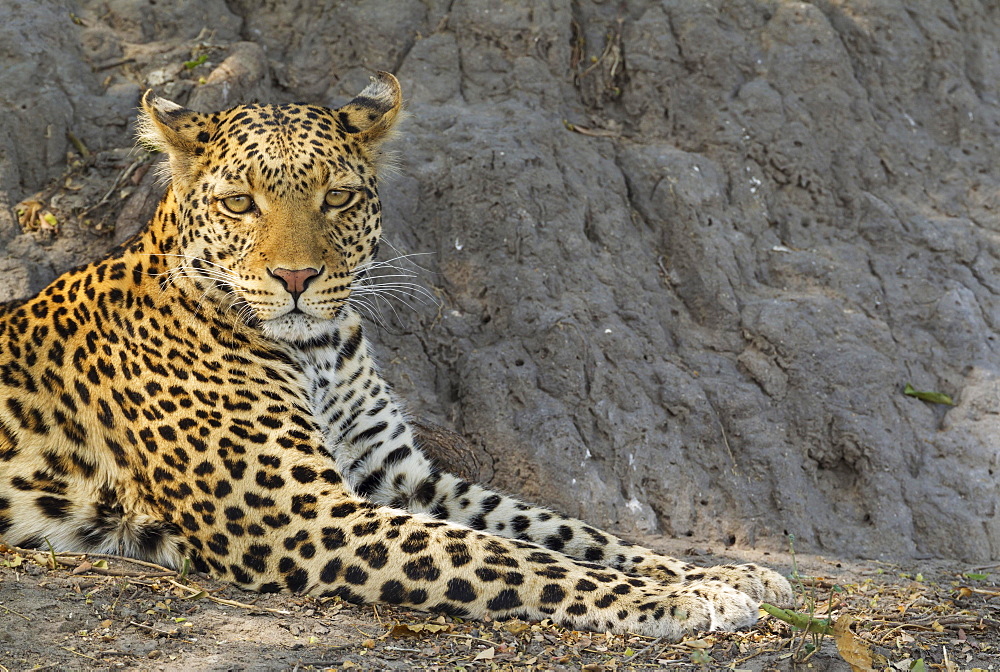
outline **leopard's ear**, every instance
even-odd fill
[[[201,147],[209,140],[209,116],[182,107],[174,102],[156,96],[150,89],[143,95],[141,105],[142,109],[137,124],[137,133],[139,142],[149,148],[165,152],[169,157],[171,178],[177,180],[187,180],[192,177],[191,172],[194,157],[201,154]]]
[[[396,77],[387,72],[379,71],[374,75],[366,88],[352,100],[335,111],[338,121],[345,132],[356,136],[364,142],[377,145],[391,138],[402,109],[402,97],[401,88]]]

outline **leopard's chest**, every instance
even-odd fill
[[[302,381],[308,406],[324,438],[324,449],[334,458],[343,474],[356,457],[342,440],[342,426],[353,416],[360,411],[363,404],[362,390],[366,382],[354,367],[347,367],[335,346],[324,346],[296,352],[295,358],[301,370]]]

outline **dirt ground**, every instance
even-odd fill
[[[675,644],[644,637],[575,632],[546,623],[472,622],[382,606],[356,606],[337,600],[248,593],[200,575],[185,576],[118,558],[88,557],[2,548],[0,560],[0,670],[371,670],[583,670],[588,672],[657,669],[810,670],[851,671],[838,649],[838,636],[806,634],[767,614],[752,630],[735,633],[704,633]],[[641,540],[704,565],[724,560],[761,561],[788,573],[798,570],[798,611],[819,619],[853,617],[853,645],[871,656],[871,670],[1000,670],[1000,566],[976,567],[931,561],[883,562],[847,562],[814,555],[736,551],[664,539]]]

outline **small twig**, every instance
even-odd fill
[[[111,197],[121,184],[125,182],[138,167],[140,164],[144,163],[144,159],[139,159],[134,161],[121,170],[116,177],[111,186],[98,202],[82,211],[79,216],[84,216],[92,212],[107,203]]]
[[[117,555],[92,553],[78,554],[73,553],[57,554],[50,549],[49,554],[46,556],[50,563],[72,567],[77,567],[90,558],[101,558],[117,560],[151,568],[158,572],[133,572],[126,570],[119,570],[93,567],[85,571],[101,575],[112,576],[142,578],[161,578],[169,576],[175,576],[177,572],[168,568],[153,563]],[[12,551],[28,555],[33,555],[39,553],[39,549],[30,549],[19,547],[7,547]]]
[[[71,648],[64,646],[59,645],[59,647],[69,652],[74,654],[91,660],[99,663],[103,661],[88,655],[78,652]]]
[[[968,568],[965,573],[972,573],[979,572],[984,570],[995,569],[1000,568],[1000,562],[992,564]]]
[[[1000,596],[1000,589],[975,588],[967,586],[961,586],[960,589],[968,591],[975,594],[984,595],[990,597],[996,597]]]
[[[110,69],[131,63],[135,62],[135,58],[124,58],[101,65],[93,67],[93,72],[98,72]]]
[[[754,658],[767,654],[777,654],[783,649],[786,643],[792,641],[783,639],[779,647],[774,649],[768,648],[761,649],[746,656],[733,660],[730,664],[735,667]]]
[[[620,137],[621,134],[617,132],[603,129],[597,129],[585,127],[568,121],[564,121],[564,126],[569,130],[586,136],[595,137]]]
[[[821,578],[800,577],[799,580],[803,587],[810,587],[826,589],[828,590],[834,588],[837,584]]]
[[[451,637],[465,639],[479,641],[486,643],[492,646],[497,646],[498,642],[478,637],[458,633],[440,632],[438,633],[434,633]]]
[[[166,631],[134,621],[129,621],[129,625],[150,631],[160,636],[177,639],[190,643],[195,643],[195,641],[182,636],[176,631],[172,632]]]
[[[163,578],[175,576],[176,572],[171,571],[157,572],[147,572],[123,570],[119,570],[96,568],[92,568],[84,571],[90,573],[94,573],[100,575],[116,577],[137,578],[147,579],[154,578]]]
[[[91,566],[85,569],[80,570],[75,575],[80,576],[86,574],[94,574],[106,576],[111,576],[137,578],[162,578],[176,575],[175,571],[165,569],[155,572],[114,569]],[[59,564],[72,567],[79,567],[90,560],[85,559],[81,559],[70,556],[59,555],[55,557]]]
[[[187,586],[179,583],[169,578],[168,582],[178,588],[188,591],[192,594],[197,594],[201,592],[206,592],[205,598],[216,603],[239,608],[258,611],[264,611],[281,615],[291,615],[290,611],[271,608],[254,605],[217,597],[208,593],[199,587]]]
[[[72,132],[67,130],[66,133],[67,138],[81,156],[84,159],[91,157],[92,153],[78,137]]]
[[[117,609],[119,602],[124,594],[125,590],[129,585],[129,581],[122,581],[118,594],[111,605],[110,610],[111,614],[113,615]]]
[[[664,638],[663,636],[657,638],[649,644],[635,652],[632,656],[626,659],[626,662],[632,663],[649,651],[658,646]]]
[[[89,553],[84,555],[87,557],[92,557],[117,560],[151,568],[164,572],[171,572],[176,574],[176,571],[158,564],[129,557],[111,554],[93,553]]]
[[[912,621],[918,624],[937,623],[942,626],[957,626],[959,627],[978,622],[981,618],[961,615],[947,616],[938,616],[930,615]]]
[[[29,622],[33,619],[12,609],[1,604],[0,605],[0,609],[3,609],[8,612],[18,616]]]

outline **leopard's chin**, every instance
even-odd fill
[[[329,318],[319,318],[300,312],[290,312],[275,318],[260,321],[259,327],[264,335],[271,339],[300,345],[325,341],[338,331],[337,317]]]

